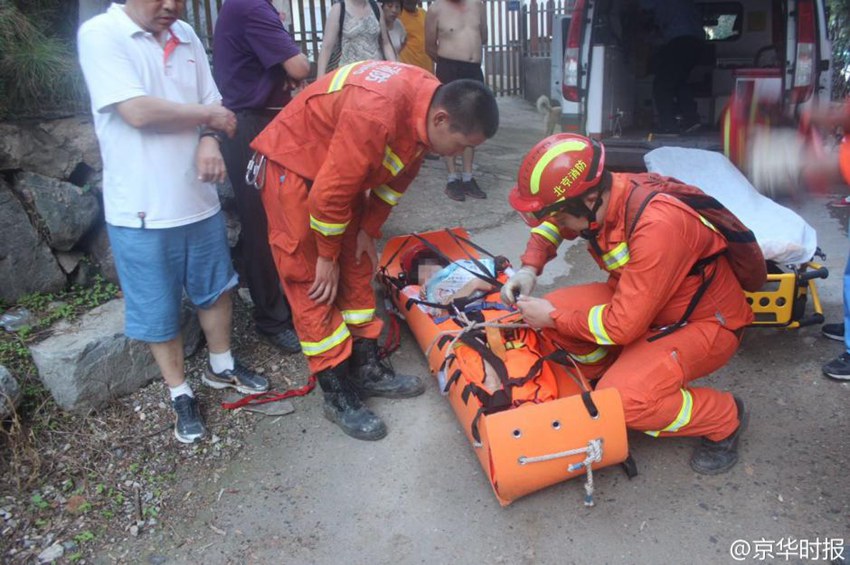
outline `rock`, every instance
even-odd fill
[[[231,249],[237,245],[241,232],[241,224],[235,213],[225,212],[226,225],[226,229],[228,245]]]
[[[139,535],[140,529],[138,525],[134,524],[129,527],[129,531],[130,533],[133,537],[137,537]]]
[[[15,303],[23,295],[35,292],[56,292],[62,290],[66,283],[66,278],[46,244],[41,241],[36,230],[31,224],[22,204],[4,181],[0,177],[0,299]]]
[[[54,561],[60,558],[64,555],[64,547],[59,543],[54,543],[38,555],[38,561],[41,563],[49,563]]]
[[[74,322],[61,321],[53,327],[53,335],[30,348],[40,379],[50,391],[57,404],[64,409],[74,411],[86,411],[103,406],[114,398],[132,393],[158,376],[159,372],[145,343],[130,340],[123,335],[123,299],[111,301],[92,310]]]
[[[84,163],[94,170],[103,169],[91,117],[81,117],[53,120],[41,123],[8,123],[0,124],[0,169],[11,170],[27,170],[58,179],[69,179],[80,164]]]
[[[114,259],[108,237],[106,226],[103,224],[97,230],[94,236],[90,238],[85,250],[96,265],[105,279],[115,284],[119,284],[118,274],[115,266]]]
[[[22,307],[15,307],[4,312],[0,318],[0,327],[9,332],[14,332],[31,325],[37,321],[36,317],[27,309]]]
[[[33,205],[34,209],[47,231],[50,246],[54,249],[68,251],[73,248],[86,232],[92,228],[100,216],[100,206],[98,198],[92,191],[52,178],[29,172],[24,172],[16,175],[14,190]]]
[[[60,267],[64,273],[69,274],[73,273],[74,271],[80,263],[84,256],[83,252],[75,251],[60,251],[54,254]]]
[[[123,336],[124,324],[124,300],[115,299],[92,310],[73,322],[63,320],[53,326],[51,336],[30,348],[39,376],[59,406],[66,410],[83,412],[99,408],[114,398],[130,394],[159,376],[159,371],[146,344]],[[196,349],[201,330],[196,316],[189,316],[183,327],[184,343],[193,343]]]
[[[21,394],[20,387],[14,376],[10,373],[6,367],[0,364],[0,421],[4,420],[12,416],[19,405],[21,400]]]

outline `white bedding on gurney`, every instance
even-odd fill
[[[793,211],[760,194],[742,173],[722,154],[712,151],[675,147],[662,147],[647,153],[644,158],[648,171],[672,177],[701,189],[718,200],[731,211],[754,233],[766,259],[782,264],[801,264],[811,259],[817,248],[816,232],[803,218]]]

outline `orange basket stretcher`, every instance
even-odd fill
[[[388,242],[382,253],[380,276],[394,311],[406,321],[427,359],[430,372],[437,380],[474,450],[499,502],[504,506],[525,495],[580,475],[586,475],[584,504],[593,506],[593,470],[621,463],[630,477],[637,472],[629,453],[623,409],[619,393],[613,389],[593,391],[584,379],[565,363],[554,361],[555,356],[567,357],[565,352],[559,352],[535,331],[522,327],[520,314],[501,305],[498,288],[478,302],[486,306],[476,308],[474,316],[457,307],[453,314],[434,318],[418,300],[418,287],[407,284],[401,261],[406,247],[421,241],[438,250],[449,260],[480,259],[484,250],[469,240],[467,232],[461,228],[395,237]],[[495,408],[480,400],[480,375],[474,374],[479,351],[484,357],[503,356],[516,374],[508,374],[509,378],[518,379],[531,374],[526,365],[512,363],[511,354],[518,347],[539,351],[539,364],[552,379],[548,400],[535,399]],[[507,279],[505,273],[493,273],[501,283]]]

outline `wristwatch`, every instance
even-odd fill
[[[220,132],[216,130],[207,129],[200,133],[199,138],[208,137],[212,137],[216,139],[220,145],[224,142],[224,135]]]

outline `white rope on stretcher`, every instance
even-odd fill
[[[593,495],[594,491],[592,463],[601,462],[603,453],[602,444],[603,440],[599,438],[590,440],[586,447],[569,450],[561,452],[532,457],[520,456],[518,460],[520,465],[531,463],[543,462],[585,453],[586,457],[582,462],[574,463],[568,466],[568,471],[573,473],[582,467],[586,467],[586,476],[584,505],[590,507],[594,506]]]
[[[533,329],[527,323],[499,323],[499,321],[512,316],[516,316],[519,312],[509,312],[488,321],[482,322],[470,321],[464,312],[457,310],[455,316],[458,322],[465,326],[456,330],[445,330],[438,333],[434,338],[427,348],[425,352],[426,359],[430,357],[431,350],[436,343],[445,336],[454,336],[446,351],[451,351],[463,335],[477,329],[482,328],[493,327],[501,329]]]

